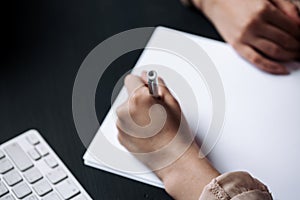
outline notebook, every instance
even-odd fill
[[[290,199],[295,198],[297,194],[300,164],[299,158],[300,146],[300,67],[300,63],[288,63],[292,75],[284,76],[276,76],[260,71],[243,59],[227,44],[198,36],[163,27],[157,27],[149,41],[154,42],[175,34],[183,35],[198,44],[207,54],[216,68],[224,88],[225,102],[225,116],[222,130],[216,139],[215,144],[207,156],[221,173],[240,170],[247,171],[267,185],[276,199]],[[139,75],[142,70],[154,69],[163,77],[167,85],[179,102],[192,130],[196,130],[198,139],[203,140],[208,132],[214,113],[211,93],[205,81],[205,77],[197,75],[189,63],[177,56],[168,52],[145,48],[132,72]],[[117,139],[116,119],[115,108],[127,99],[127,95],[124,87],[119,94],[98,131],[84,156],[84,163],[89,166],[113,173],[151,185],[163,188],[162,182],[146,167],[136,159],[120,145]],[[191,87],[198,105],[196,110],[186,102],[185,98],[179,98],[178,91],[180,80],[177,81],[160,66],[168,67],[180,74]],[[121,169],[110,165],[98,158],[95,152],[99,152],[109,156],[111,150],[98,144],[105,138],[114,148],[122,152],[127,156],[113,157],[116,161],[128,163],[129,167],[134,165],[134,169],[125,167]]]

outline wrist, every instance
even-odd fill
[[[156,172],[159,177],[163,182],[165,186],[166,190],[173,198],[178,199],[198,199],[203,189],[211,180],[220,174],[213,167],[206,158],[199,158],[199,150],[195,142],[180,158],[171,165],[163,169]]]

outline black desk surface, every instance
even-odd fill
[[[171,199],[163,190],[105,172],[84,166],[82,159],[85,149],[76,133],[72,115],[72,90],[77,71],[86,55],[100,42],[115,34],[132,28],[161,25],[189,32],[216,39],[221,39],[209,22],[199,13],[183,7],[178,0],[118,0],[114,1],[108,0],[46,0],[38,1],[30,0],[28,1],[13,1],[1,6],[1,45],[0,90],[0,139],[1,143],[31,128],[38,129],[44,137],[94,199],[120,199],[143,199],[148,200]],[[123,73],[132,67],[139,56],[139,51],[124,55],[112,64],[99,83],[96,100],[99,122],[103,119],[110,106],[110,94],[115,82],[121,77]]]

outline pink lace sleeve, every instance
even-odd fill
[[[245,172],[234,172],[230,173],[224,174],[216,178],[209,184],[205,188],[199,200],[259,200],[272,200],[272,197],[268,190],[266,186],[256,179],[252,177],[252,176]]]

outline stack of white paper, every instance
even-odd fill
[[[239,57],[229,45],[223,43],[176,31],[178,33],[183,34],[196,42],[203,48],[215,64],[223,83],[226,97],[226,117],[222,134],[213,150],[208,156],[215,166],[220,172],[243,170],[248,171],[268,185],[276,199],[294,199],[297,194],[300,164],[299,158],[300,142],[300,70],[294,70],[290,76],[275,76],[260,71]],[[209,128],[212,116],[212,106],[210,93],[203,79],[195,73],[189,64],[177,57],[166,52],[146,49],[143,53],[135,67],[133,73],[138,74],[146,68],[140,66],[151,65],[145,69],[155,69],[165,79],[167,86],[171,88],[175,96],[177,85],[159,65],[168,66],[183,76],[191,86],[199,104],[199,110],[193,110],[182,98],[178,100],[191,127],[194,131],[199,124],[195,117],[200,120],[200,128],[197,132],[199,138],[203,139]],[[102,124],[89,149],[97,146],[97,139],[102,133],[112,145],[128,154],[127,162],[135,165],[139,173],[130,172],[125,170],[116,169],[96,159],[88,150],[84,156],[85,164],[97,168],[159,187],[163,187],[160,180],[142,164],[127,152],[119,143],[117,139],[115,108],[128,98],[123,88]],[[158,27],[150,40],[160,39],[161,33],[174,32],[174,30]],[[97,148],[108,154],[108,149]],[[299,64],[293,63],[294,67],[299,67]]]

